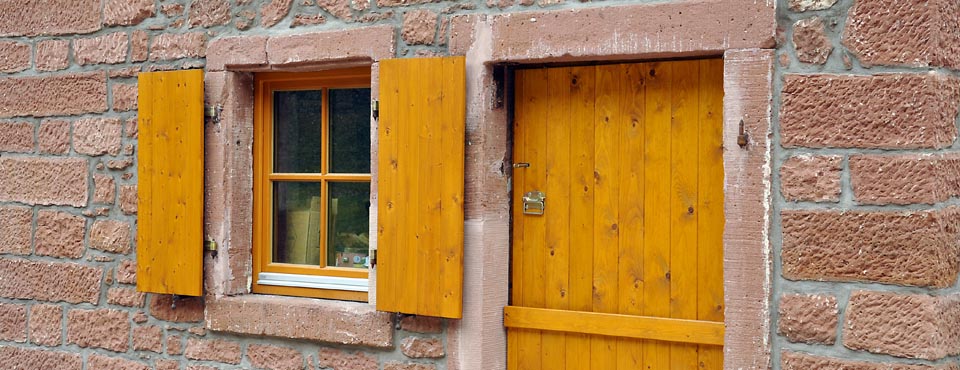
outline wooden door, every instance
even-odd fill
[[[511,305],[505,308],[504,321],[508,331],[508,369],[580,370],[647,369],[721,369],[724,326],[722,255],[723,211],[722,124],[722,59],[516,70],[515,91],[512,282]],[[523,195],[536,190],[545,194],[543,215],[525,214]],[[538,207],[532,201],[527,212]]]

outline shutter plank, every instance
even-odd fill
[[[378,254],[377,309],[383,311],[452,318],[458,318],[462,316],[464,147],[465,113],[465,65],[463,56],[446,58],[399,59],[381,61],[380,70],[381,109],[378,132],[380,156],[378,174]]]
[[[140,73],[138,87],[138,116],[139,136],[138,169],[137,286],[139,291],[145,292],[194,296],[202,296],[203,139],[203,70],[175,71]]]

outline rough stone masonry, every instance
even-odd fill
[[[397,42],[393,46],[364,52],[392,58],[460,54],[474,37],[453,31],[453,25],[470,23],[472,16],[529,12],[557,16],[581,7],[617,12],[617,7],[656,1],[491,0],[64,0],[50,1],[0,0],[0,367],[11,369],[265,369],[438,370],[459,368],[451,321],[393,315],[336,304],[297,304],[280,313],[271,297],[209,304],[204,298],[176,298],[135,291],[137,104],[137,72],[205,67],[208,72],[334,56],[294,54],[289,48],[306,43],[344,44],[357,41],[314,33],[370,27]],[[773,216],[768,233],[772,247],[773,269],[769,338],[752,338],[770,345],[770,369],[960,369],[960,148],[957,117],[960,106],[960,2],[953,0],[776,0],[777,37],[771,142]],[[319,318],[310,337],[300,336],[284,315]],[[238,279],[220,290],[242,289],[245,279]],[[227,53],[238,56],[230,61],[207,56]],[[204,313],[225,319],[208,322]],[[659,19],[636,19],[647,26]],[[208,141],[209,146],[230,144]]]

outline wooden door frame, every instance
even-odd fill
[[[503,308],[508,302],[510,240],[510,174],[509,113],[501,93],[503,75],[495,70],[505,64],[533,64],[596,61],[642,61],[660,59],[720,56],[724,57],[724,179],[725,218],[724,239],[725,343],[724,369],[770,369],[770,297],[772,273],[772,251],[769,236],[771,213],[771,140],[772,105],[775,21],[773,3],[725,4],[732,0],[712,0],[701,3],[671,3],[623,6],[617,13],[601,7],[606,27],[570,30],[571,18],[590,19],[589,10],[532,13],[521,16],[467,16],[451,19],[450,54],[467,55],[468,112],[466,157],[464,318],[448,325],[449,366],[460,369],[506,369],[506,334],[502,324]],[[658,44],[641,42],[625,45],[610,38],[619,33],[620,37],[646,32],[662,39],[700,40],[687,43]],[[636,26],[635,19],[657,19],[653,13],[671,13],[673,21],[684,26],[662,28],[659,22]],[[702,39],[702,25],[717,17],[725,17],[715,39]],[[736,142],[742,131],[748,136],[748,144],[742,149]],[[534,27],[539,30],[516,32],[519,26]],[[536,24],[520,24],[536,18]],[[743,21],[728,23],[732,17]],[[587,47],[582,38],[591,39]]]

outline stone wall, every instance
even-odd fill
[[[728,45],[742,41],[703,25],[696,37],[662,47],[618,36],[570,49],[568,38],[580,30],[604,30],[608,7],[664,1],[482,0],[61,0],[56,2],[0,0],[0,359],[0,367],[19,369],[298,369],[425,370],[458,368],[457,321],[378,314],[363,305],[301,305],[291,309],[322,318],[311,337],[298,337],[281,325],[266,327],[262,320],[284,317],[264,297],[215,301],[138,293],[135,289],[136,180],[136,72],[203,67],[224,85],[238,84],[219,70],[342,58],[350,55],[303,55],[288,53],[289,46],[305,43],[350,44],[364,41],[297,35],[368,27],[392,36],[395,46],[364,54],[404,57],[465,54],[476,40],[456,29],[470,29],[480,15],[538,11],[532,16],[498,18],[494,29],[508,43],[489,46],[494,60],[524,62],[538,49],[558,60],[589,60],[598,53],[628,60],[636,49],[645,51],[644,58],[697,54],[696,43]],[[773,134],[771,140],[773,216],[769,232],[773,264],[770,338],[747,338],[772,347],[772,369],[956,369],[960,346],[960,203],[960,161],[957,118],[960,95],[960,9],[955,0],[778,0]],[[618,18],[617,29],[641,28],[646,35],[664,31],[657,20],[678,28],[704,18],[703,6],[688,1],[686,14],[636,12]],[[581,22],[582,28],[545,28],[541,46],[510,40],[509,33],[547,15]],[[479,153],[488,163],[467,163],[468,169],[485,170],[501,153]],[[499,205],[468,205],[468,217],[480,217]],[[214,289],[229,293],[243,291],[245,278]],[[499,311],[481,315],[499,332]],[[226,318],[234,311],[236,321],[205,321],[205,312]],[[763,24],[763,19],[731,18],[730,23]],[[496,343],[483,342],[485,352],[502,353]],[[468,184],[468,191],[487,192],[483,184]],[[724,8],[708,12],[719,25]],[[473,151],[481,151],[486,137],[477,137]],[[343,316],[368,326],[350,327]],[[208,145],[230,147],[230,142],[208,141]],[[699,52],[720,55],[722,48]],[[230,214],[213,206],[207,212]]]
[[[960,53],[960,3],[951,0],[917,1],[888,0],[791,0],[781,2],[777,21],[784,32],[778,41],[777,126],[774,155],[775,216],[772,233],[777,256],[774,290],[775,323],[773,363],[783,369],[957,369],[960,344],[960,290],[957,285],[960,268],[960,206],[957,201],[960,172],[957,114],[960,103]]]

